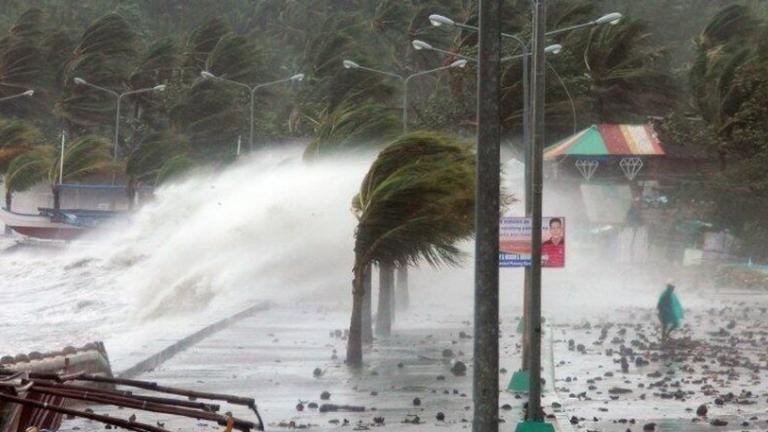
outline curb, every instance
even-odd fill
[[[250,307],[238,313],[214,323],[190,335],[185,337],[162,350],[121,372],[116,376],[119,378],[130,379],[153,370],[179,353],[182,352],[208,337],[230,326],[235,323],[256,313],[267,310],[271,306],[271,302],[263,302]]]

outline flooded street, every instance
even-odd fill
[[[379,340],[365,352],[365,367],[359,372],[344,365],[348,316],[336,311],[339,305],[278,304],[215,335],[139,378],[174,386],[254,397],[269,430],[304,428],[320,430],[382,428],[388,430],[465,430],[472,418],[471,379],[473,365],[471,313],[453,300],[443,308],[423,293],[416,293],[416,307],[397,318],[393,337]],[[545,306],[547,325],[544,337],[543,363],[545,384],[544,407],[563,430],[646,431],[764,430],[768,423],[767,402],[768,357],[765,348],[768,326],[763,318],[768,297],[759,293],[682,290],[680,296],[687,309],[683,329],[672,334],[676,341],[673,349],[660,349],[655,305],[623,307],[619,298],[595,305],[587,314],[579,303],[580,293],[554,288]],[[503,390],[520,363],[519,300],[508,295],[503,312],[500,404],[504,422],[500,430],[513,430],[520,418],[525,398]],[[163,415],[141,414],[140,420],[175,425],[178,421]],[[414,271],[414,281],[425,283],[435,275],[429,270]],[[65,430],[87,429],[87,422],[65,422]],[[458,360],[467,366],[466,375],[456,375],[451,371]],[[363,412],[337,411],[324,404],[350,406]],[[648,286],[637,297],[653,297],[657,292]],[[644,289],[634,286],[626,291],[617,288],[619,297]],[[106,410],[111,415],[128,417],[130,410]],[[233,413],[249,418],[246,409]],[[704,404],[707,415],[696,415]],[[748,304],[743,294],[751,294]]]

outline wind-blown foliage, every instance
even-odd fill
[[[186,173],[196,166],[195,161],[183,154],[181,155],[177,155],[165,162],[158,172],[155,182],[158,185],[177,178]]]
[[[5,172],[11,160],[20,154],[44,143],[44,138],[40,130],[31,125],[30,123],[18,120],[0,120],[0,172]]]
[[[312,140],[306,149],[304,155],[305,159],[312,159],[336,154],[351,153],[380,145],[394,138],[402,129],[401,122],[397,115],[387,108],[378,104],[369,103],[364,105],[354,106],[344,106],[322,117]]]
[[[353,308],[347,357],[347,362],[352,365],[360,365],[362,361],[362,348],[361,330],[364,271],[370,263],[411,265],[422,259],[433,265],[456,264],[463,256],[455,243],[472,235],[474,200],[474,155],[468,147],[448,137],[424,132],[418,132],[401,137],[382,151],[369,170],[352,205],[358,220],[355,236],[355,257],[353,287]]]
[[[52,185],[58,183],[60,168],[60,150],[53,146],[46,145],[36,147],[14,158],[11,162],[5,176],[6,187],[12,191],[24,191],[41,182],[46,182]],[[84,136],[66,144],[63,159],[63,172],[62,179],[66,182],[104,173],[112,166],[111,146],[109,142],[101,138],[93,136]]]
[[[126,164],[126,173],[129,179],[129,183],[134,184],[140,182],[145,182],[154,183],[166,163],[175,157],[181,155],[185,150],[185,146],[168,130],[155,133],[146,138],[143,143],[130,154]]]
[[[73,78],[78,77],[85,79],[90,83],[110,89],[122,89],[137,55],[137,41],[135,33],[121,16],[109,13],[92,24],[85,30],[69,60],[64,67],[63,77],[65,81],[64,93],[58,104],[59,113],[75,128],[87,129],[96,125],[110,124],[110,118],[114,111],[115,98],[105,92],[75,84]]]

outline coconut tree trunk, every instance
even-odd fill
[[[11,204],[12,206],[12,193],[10,190],[6,190],[5,197],[5,207],[8,212],[12,211]],[[6,225],[4,225],[4,234],[6,235],[10,235],[11,233],[11,229]]]
[[[372,319],[372,266],[368,264],[364,276],[364,288],[365,290],[363,302],[362,321],[362,340],[364,344],[370,344],[373,342]]]
[[[127,183],[126,189],[128,200],[128,206],[129,210],[133,210],[136,197],[136,182],[132,177]]]
[[[396,310],[401,312],[406,311],[409,307],[410,300],[409,299],[408,274],[408,265],[402,265],[397,267],[396,278],[396,295],[395,302]]]
[[[346,363],[352,367],[362,367],[362,329],[363,301],[365,293],[363,267],[356,265],[353,270],[353,306],[350,325],[348,342]]]
[[[60,208],[60,189],[58,185],[54,185],[52,189],[53,195],[53,206],[55,210],[59,210]]]
[[[376,325],[376,336],[390,336],[391,334],[393,309],[392,305],[394,286],[394,265],[391,263],[380,263],[379,296]]]

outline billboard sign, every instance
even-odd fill
[[[532,222],[530,218],[520,217],[502,217],[500,221],[499,260],[500,267],[526,267],[531,265],[531,232]],[[542,221],[542,267],[555,268],[561,268],[565,266],[565,217],[544,217]]]

